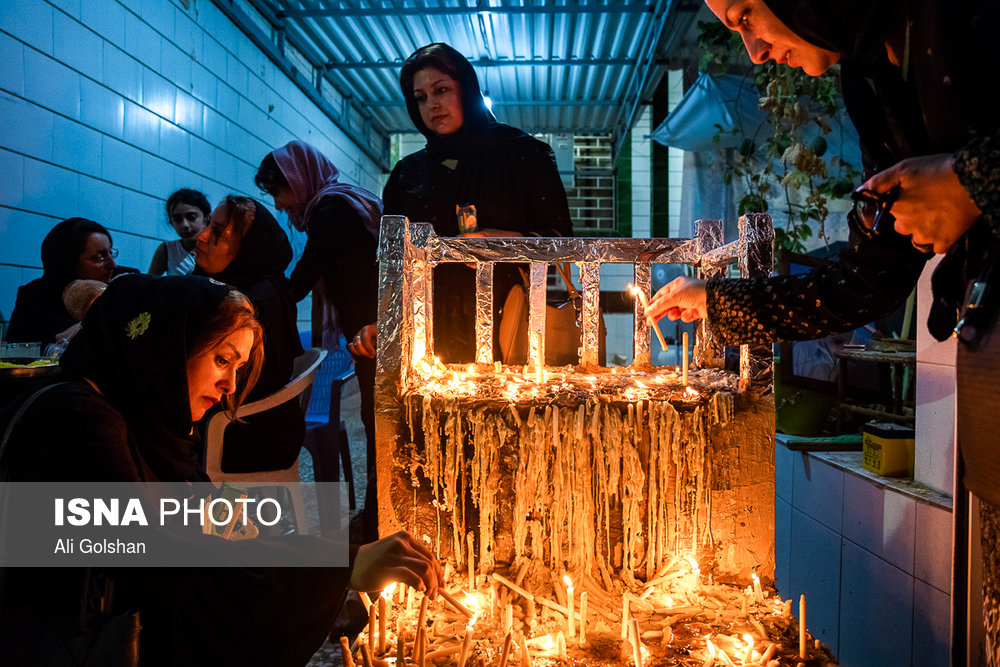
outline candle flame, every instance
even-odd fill
[[[638,287],[630,283],[627,286],[628,291],[634,296],[638,295],[640,291]]]
[[[469,620],[467,626],[468,630],[472,630],[477,620],[478,616],[478,611],[473,614],[473,615]]]
[[[759,584],[759,577],[756,573],[752,573],[752,578],[754,582],[755,586],[757,584]]]
[[[716,648],[709,638],[706,637],[706,642],[710,657],[714,658],[716,655]]]
[[[381,593],[381,597],[388,599],[393,593],[396,587],[397,583],[393,582],[384,588]]]
[[[743,633],[743,639],[748,645],[750,649],[752,649],[754,645],[754,638],[750,635],[745,633],[744,635]]]
[[[690,556],[685,556],[686,559],[692,567],[695,572],[698,573],[700,572],[700,567],[695,559]]]
[[[563,580],[568,589],[572,589],[573,585],[572,581],[568,575],[563,575]]]
[[[698,396],[701,394],[697,391],[689,386],[685,388],[685,395],[693,397]]]

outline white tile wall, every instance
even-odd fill
[[[210,2],[200,2],[188,11],[175,0],[20,0],[0,3],[0,166],[4,174],[0,195],[0,322],[12,311],[17,286],[39,275],[39,245],[47,230],[62,218],[83,214],[111,228],[123,264],[145,269],[159,241],[173,237],[162,209],[166,197],[177,187],[201,188],[213,202],[230,192],[260,196],[251,179],[261,158],[272,148],[297,137],[311,142],[327,154],[342,171],[342,180],[381,192],[382,173],[374,164]]]
[[[951,554],[951,511],[879,484],[865,476],[836,468],[842,477],[842,503],[837,496],[837,482],[830,463],[818,461],[814,455],[790,451],[779,440],[776,449],[776,583],[780,596],[796,600],[805,591],[808,603],[807,628],[831,648],[843,666],[860,667],[946,666],[949,647],[949,601]],[[843,509],[823,508],[825,502]]]
[[[843,546],[841,604],[840,617],[842,621],[838,654],[841,664],[853,667],[885,667],[891,665],[903,666],[911,664],[913,639],[913,578],[846,539]]]

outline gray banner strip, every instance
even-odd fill
[[[342,483],[223,484],[201,483],[17,483],[0,483],[0,567],[186,567],[346,567],[349,563],[347,485]]]

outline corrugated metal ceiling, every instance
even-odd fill
[[[647,101],[664,73],[666,57],[687,30],[700,6],[700,0],[523,0],[466,0],[462,1],[396,0],[355,1],[305,0],[241,0],[254,10],[258,30],[265,21],[277,53],[285,53],[290,45],[312,70],[303,74],[313,86],[332,86],[345,107],[333,113],[361,113],[369,133],[380,135],[414,131],[398,87],[398,73],[405,58],[418,47],[434,41],[445,41],[467,56],[475,67],[483,89],[493,101],[494,114],[502,121],[530,132],[561,132],[611,134],[618,143],[635,121],[642,101]],[[218,5],[234,7],[236,0],[216,0]]]

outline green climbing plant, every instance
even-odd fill
[[[780,201],[783,216],[775,216],[775,248],[795,252],[805,252],[805,242],[816,234],[827,242],[825,225],[830,199],[839,199],[851,191],[861,173],[838,155],[824,159],[828,146],[827,136],[831,130],[830,120],[838,111],[840,87],[836,68],[818,77],[810,77],[800,70],[771,62],[756,66],[751,63],[739,35],[718,22],[699,22],[699,70],[714,76],[734,72],[749,72],[760,95],[760,108],[766,112],[766,125],[748,134],[739,129],[731,130],[735,135],[743,134],[723,175],[726,185],[736,182],[742,185],[742,193],[738,200],[738,213],[770,210],[769,202]],[[810,140],[806,140],[806,131],[813,124],[821,131]],[[722,127],[714,140],[721,144]]]

